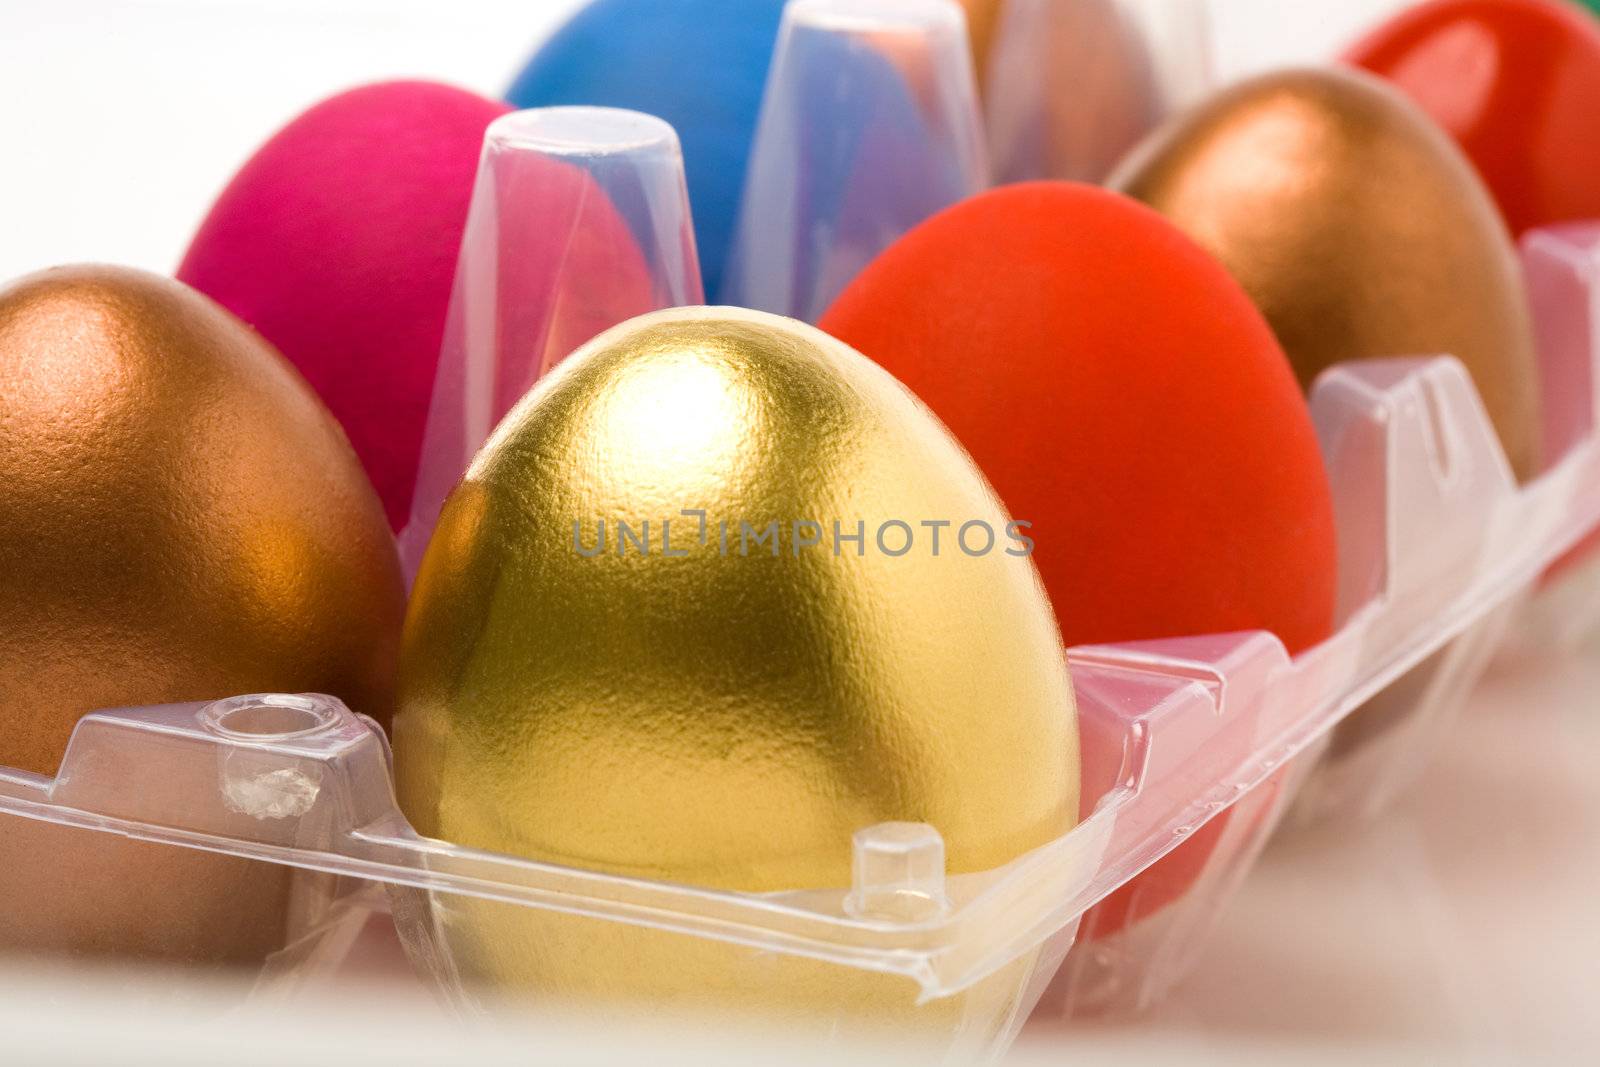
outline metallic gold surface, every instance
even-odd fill
[[[1530,318],[1512,240],[1486,189],[1454,144],[1399,94],[1368,76],[1331,70],[1276,73],[1239,85],[1158,134],[1114,177],[1113,184],[1162,212],[1223,261],[1265,313],[1305,386],[1336,362],[1363,358],[1452,354],[1463,360],[1476,381],[1517,474],[1526,479],[1538,470],[1537,380]]]
[[[403,602],[398,563],[381,507],[337,426],[302,380],[265,342],[211,302],[171,280],[115,267],[73,267],[33,274],[0,292],[0,766],[54,775],[77,719],[99,708],[200,700],[259,691],[322,691],[341,696],[357,709],[381,717],[389,708]],[[163,883],[161,850],[106,850],[98,881],[78,881],[78,896],[52,890],[56,932],[31,929],[28,941],[87,951],[101,948],[189,960],[237,959],[276,939],[282,890],[239,894],[241,860],[176,861],[191,874],[189,893],[139,901],[115,899]],[[195,895],[234,901],[233,922],[191,937]],[[28,861],[28,836],[0,825],[0,868]],[[140,928],[119,933],[105,918],[118,913]],[[62,855],[63,870],[84,859]]]
[[[1077,724],[1055,623],[1031,562],[999,551],[975,558],[955,548],[956,526],[978,518],[1006,530],[998,501],[957,444],[896,381],[842,344],[796,322],[734,309],[697,309],[647,316],[607,333],[561,365],[502,424],[447,505],[419,575],[404,635],[395,753],[400,803],[420,833],[570,866],[709,887],[757,891],[848,889],[853,831],[887,821],[929,822],[943,832],[951,872],[988,871],[1061,834],[1075,822],[1078,787]],[[838,1003],[879,982],[909,1010],[916,998],[912,984],[634,928],[482,903],[441,900],[434,917],[468,976],[558,994],[726,1000],[805,990],[780,1000]],[[579,556],[572,543],[575,519],[592,551],[598,522],[650,523],[655,552]],[[740,555],[738,526],[810,519],[827,529],[821,547],[797,549],[786,528],[777,558],[764,547]],[[953,520],[936,557],[926,537],[897,559],[876,550],[874,528],[892,521]],[[831,542],[834,519],[849,533],[867,522],[866,555]],[[661,552],[661,521],[671,522],[675,559]],[[682,511],[707,512],[707,543]],[[719,522],[730,522],[730,553],[719,551]]]

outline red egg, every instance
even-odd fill
[[[1406,11],[1359,42],[1346,55],[1347,60],[1392,81],[1454,137],[1484,176],[1514,232],[1563,221],[1600,217],[1600,22],[1567,0],[1433,0]]]
[[[1308,409],[1286,357],[1260,313],[1221,265],[1155,212],[1119,195],[1074,183],[1037,183],[1001,188],[952,207],[909,233],[863,272],[826,315],[822,327],[879,362],[922,398],[973,454],[1016,519],[1033,523],[1035,557],[1068,645],[1106,643],[1258,629],[1272,631],[1295,653],[1330,636],[1334,615],[1336,553],[1331,494]],[[1221,831],[1221,819],[1106,903],[1092,925],[1100,937],[1161,909],[1193,885]]]

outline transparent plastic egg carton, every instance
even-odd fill
[[[1378,816],[1425,768],[1473,689],[1501,652],[1526,661],[1572,653],[1600,624],[1600,556],[1592,532],[1552,558],[1524,588],[1432,654],[1354,714],[1332,738],[1327,754],[1296,804],[1295,821]],[[1541,379],[1542,450],[1547,482],[1593,439],[1596,419],[1594,353],[1600,333],[1600,299],[1596,298],[1595,277],[1600,267],[1600,224],[1578,223],[1532,232],[1522,240],[1522,266],[1535,321]],[[1419,573],[1408,583],[1424,598],[1445,583],[1431,580],[1434,569],[1446,576],[1492,561],[1501,543],[1493,526],[1492,502],[1503,480],[1482,468],[1488,457],[1462,465],[1460,449],[1443,430],[1428,444],[1442,483],[1463,500],[1453,529],[1419,536],[1414,563],[1395,553],[1364,577],[1344,544],[1364,535],[1348,526],[1349,508],[1341,508],[1341,612],[1370,599],[1389,573],[1412,565]],[[1401,514],[1410,506],[1402,496],[1392,507]],[[1416,610],[1426,612],[1431,601],[1420,599]]]
[[[1374,815],[1427,761],[1472,686],[1508,636],[1546,647],[1566,643],[1596,621],[1595,563],[1577,562],[1564,582],[1542,576],[1600,524],[1600,224],[1535,232],[1524,241],[1524,264],[1540,332],[1546,472],[1519,488],[1466,372],[1455,359],[1429,354],[1336,367],[1318,382],[1311,405],[1335,495],[1340,547],[1340,631],[1294,660],[1272,635],[1247,633],[1070,651],[1082,736],[1084,821],[1060,839],[993,872],[948,874],[936,828],[902,824],[860,828],[852,841],[854,881],[831,890],[751,895],[562,868],[416,837],[395,804],[387,742],[375,725],[326,696],[285,694],[96,713],[81,721],[55,778],[0,769],[0,954],[152,960],[255,977],[259,996],[336,968],[372,923],[392,924],[418,975],[467,1015],[561,999],[598,1006],[773,1015],[824,1045],[858,1028],[912,1034],[952,1063],[998,1056],[1031,1013],[1067,1019],[1133,1012],[1159,999],[1198,954],[1228,900],[1284,817]],[[506,407],[572,346],[618,317],[701,299],[676,138],[659,120],[582,108],[513,114],[491,126],[464,244],[405,557],[413,568],[445,494]],[[841,64],[866,53],[852,34],[893,41],[898,68],[939,83],[935,143],[968,146],[977,103],[951,21],[912,0],[882,0],[870,19],[834,17],[838,0],[805,0],[787,18],[791,61],[777,63],[756,148],[782,164],[753,166],[747,204],[796,204],[763,181],[856,188],[850,166],[885,154],[840,157],[822,135],[838,126],[869,146],[876,127],[839,123],[795,94],[806,55]],[[635,307],[573,271],[512,292],[501,269],[535,233],[518,198],[539,195],[547,159],[585,170],[637,235],[653,286]],[[856,201],[847,216],[808,201],[799,215],[752,211],[737,239],[775,254],[737,257],[744,291],[796,314],[816,308],[840,264],[864,262],[896,234],[867,224],[888,216]],[[1156,865],[1188,890],[1166,907],[1154,904]],[[597,199],[585,198],[561,224],[578,233]],[[960,146],[956,193],[981,169]],[[523,961],[538,960],[547,981],[530,978]],[[1159,0],[1118,0],[1131,11]]]
[[[1538,480],[1519,490],[1465,370],[1452,358],[1376,361],[1335,368],[1317,386],[1312,405],[1337,497],[1347,622],[1331,640],[1293,660],[1273,636],[1249,633],[1072,650],[1070,658],[1083,732],[1086,819],[1062,838],[995,871],[947,876],[937,829],[905,823],[863,828],[853,837],[854,882],[831,890],[752,895],[626,878],[544,864],[416,837],[395,805],[387,744],[374,725],[330,698],[301,695],[247,696],[211,703],[98,712],[81,721],[56,778],[0,771],[0,938],[9,952],[163,955],[198,965],[249,967],[275,979],[337,959],[373,911],[388,911],[415,964],[441,993],[471,1013],[511,999],[561,996],[513,978],[517,952],[537,953],[569,972],[569,990],[618,959],[635,973],[623,1003],[771,1013],[827,1042],[856,1028],[901,1027],[961,1062],[1001,1052],[1032,1010],[1069,1015],[1125,1011],[1150,1002],[1178,977],[1277,822],[1320,751],[1375,707],[1401,720],[1359,743],[1373,752],[1419,744],[1491,654],[1497,636],[1546,568],[1600,523],[1600,443],[1593,434],[1600,298],[1600,226],[1535,233],[1527,242],[1529,274],[1544,312],[1554,296],[1560,329],[1545,330],[1545,372],[1576,396],[1566,452]],[[1096,937],[1097,904],[1228,813],[1189,894],[1110,938]],[[183,956],[189,933],[222,927],[237,935],[199,960]],[[221,884],[233,893],[198,892],[210,912],[180,907],[185,893]]]

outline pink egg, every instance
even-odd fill
[[[229,183],[202,224],[178,271],[179,279],[210,296],[257,329],[292,361],[338,417],[382,499],[392,527],[403,525],[409,510],[457,258],[486,125],[509,110],[506,105],[453,87],[420,81],[396,81],[354,89],[312,107],[267,141]]]

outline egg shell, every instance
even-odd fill
[[[1112,184],[1161,212],[1222,262],[1263,312],[1306,389],[1330,366],[1361,359],[1452,355],[1469,370],[1516,475],[1526,480],[1538,471],[1541,429],[1532,317],[1516,250],[1487,190],[1455,144],[1396,90],[1366,73],[1333,68],[1279,71],[1235,85],[1159,131],[1119,168]]]
[[[420,833],[548,862],[688,885],[754,892],[845,889],[851,885],[852,834],[884,822],[926,822],[940,830],[951,873],[990,871],[1063,834],[1075,821],[1079,790],[1076,716],[1058,633],[1032,563],[1019,551],[957,552],[954,526],[936,551],[922,520],[987,521],[1007,548],[1006,519],[989,486],[952,438],[898,382],[848,347],[801,323],[739,309],[697,308],[648,315],[610,331],[559,366],[503,422],[446,505],[417,580],[406,625],[394,753],[399,799]],[[477,901],[438,908],[458,968],[501,987],[603,999],[738,1001],[859,1011],[864,1003],[915,1014],[915,986],[804,960],[780,960],[727,945]],[[825,541],[803,549],[791,523],[867,530],[859,548]],[[923,530],[916,544],[897,551],[906,534],[881,531],[892,520]],[[780,540],[753,547],[743,531],[772,523]],[[643,532],[648,552],[623,540],[617,522]]]
[[[392,528],[400,529],[409,511],[457,260],[486,125],[509,110],[505,105],[450,86],[420,81],[395,81],[349,90],[312,107],[268,140],[229,182],[200,226],[176,274],[179,279],[210,296],[259,331],[298,368],[341,422],[382,500]]]
[[[1572,220],[1600,219],[1600,120],[1600,22],[1567,0],[1436,0],[1411,7],[1361,40],[1346,53],[1346,61],[1383,77],[1403,92],[1455,139],[1485,180],[1513,231],[1519,234],[1531,228]]]
[[[0,766],[54,776],[79,718],[96,709],[201,701],[253,692],[325,692],[382,721],[388,721],[404,598],[396,550],[378,501],[337,424],[293,368],[256,334],[211,301],[172,280],[119,267],[73,267],[41,272],[0,289],[0,559]],[[167,848],[52,825],[17,821],[0,839],[0,950],[124,956],[204,964],[258,963],[290,938],[290,873],[247,860]]]
[[[877,361],[914,391],[968,448],[1015,517],[1033,522],[1039,543],[1035,556],[1069,646],[1267,628],[1297,651],[1327,637],[1333,609],[1333,531],[1330,493],[1305,402],[1265,321],[1226,272],[1174,226],[1127,198],[1070,183],[1029,183],[995,190],[948,209],[911,232],[872,264],[830,309],[821,327]]]
[[[1167,221],[1125,197],[1074,183],[1031,183],[1000,188],[952,207],[912,231],[863,272],[822,320],[822,327],[880,363],[924,400],[971,453],[1016,518],[1034,523],[1035,558],[1069,646],[1260,629],[1272,631],[1295,653],[1329,636],[1333,624],[1336,556],[1331,494],[1310,417],[1287,361],[1258,310],[1220,265]],[[1104,906],[1095,928],[1102,937],[1180,897],[1197,876],[1222,829],[1219,820]],[[1085,751],[1085,761],[1117,756]]]
[[[536,51],[506,94],[519,107],[583,104],[628,108],[661,117],[676,129],[682,145],[705,291],[714,297],[720,290],[725,260],[730,251],[754,133],[784,3],[778,0],[596,0],[583,8]]]

